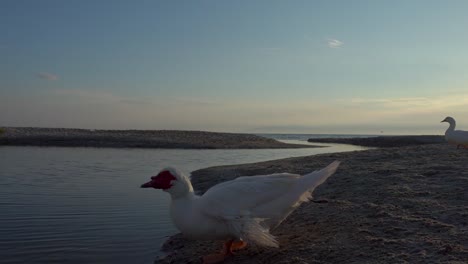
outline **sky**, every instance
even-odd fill
[[[457,128],[468,129],[468,33],[468,1],[395,0],[339,1],[214,0],[210,1],[96,0],[65,1],[61,0],[2,0],[0,11],[0,126],[22,126],[109,129],[165,129],[260,133],[407,134],[443,134],[448,124],[439,123],[448,115],[457,119]]]

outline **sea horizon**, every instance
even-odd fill
[[[418,132],[396,133],[398,132],[391,133],[379,132],[381,133],[355,132],[340,133],[332,132],[328,133],[322,132],[319,133],[315,132],[288,132],[266,131],[265,132],[249,131],[218,130],[188,129],[174,129],[170,128],[164,129],[142,128],[84,128],[80,127],[46,126],[9,126],[5,125],[0,127],[0,129],[14,128],[31,129],[40,129],[45,130],[49,129],[66,130],[71,130],[98,131],[173,131],[200,132],[221,133],[244,134],[262,135],[267,136],[280,135],[312,135],[320,137],[324,136],[341,137],[345,136],[346,137],[356,136],[360,137],[365,136],[373,137],[378,136],[416,136],[420,135],[424,136],[429,135],[442,135],[445,129],[441,129],[442,132],[438,133],[430,132],[423,132],[425,133]]]

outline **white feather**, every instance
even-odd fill
[[[445,133],[445,137],[447,141],[448,142],[452,144],[459,145],[468,146],[468,131],[459,130],[455,130],[456,124],[455,119],[451,117],[447,117],[441,122],[448,122],[450,125],[448,129],[447,129]]]
[[[283,173],[268,175],[242,177],[213,186],[202,196],[195,195],[188,178],[180,174],[176,175],[178,180],[172,188],[165,190],[172,195],[171,215],[176,227],[183,233],[191,237],[201,239],[241,239],[261,246],[278,247],[278,243],[274,236],[269,231],[277,226],[302,203],[309,201],[315,188],[327,180],[336,170],[340,163],[336,161],[325,168],[302,176],[297,174]]]

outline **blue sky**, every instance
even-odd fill
[[[383,133],[395,134],[442,133],[446,127],[438,123],[447,115],[454,116],[461,128],[468,126],[468,33],[467,1],[118,1],[4,0],[0,12],[0,109],[0,125],[127,129],[175,129],[244,132],[333,133]]]

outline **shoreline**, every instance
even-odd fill
[[[196,191],[202,193],[215,184],[244,175],[254,175],[278,172],[306,173],[323,167],[335,160],[343,161],[337,172],[314,192],[314,199],[321,202],[303,204],[272,232],[280,241],[280,249],[263,249],[251,245],[223,263],[243,263],[399,263],[403,262],[436,263],[445,262],[462,263],[468,259],[468,163],[468,151],[446,144],[427,144],[422,145],[376,149],[298,157],[248,164],[212,167],[192,172],[192,182]],[[199,263],[199,256],[219,250],[221,243],[214,241],[197,241],[185,239],[181,234],[176,234],[168,239],[161,249],[168,254],[154,263]]]
[[[194,131],[168,130],[100,130],[80,129],[48,128],[4,127],[4,131],[0,136],[0,146],[37,146],[46,147],[50,146],[59,147],[87,147],[110,148],[155,148],[178,149],[274,149],[297,148],[314,148],[323,146],[317,146],[305,144],[293,144],[285,143],[269,138],[258,136],[253,134]]]
[[[335,143],[356,145],[370,147],[388,148],[389,147],[399,147],[420,145],[433,144],[442,144],[446,143],[444,136],[440,135],[403,135],[399,136],[383,136],[365,137],[343,138],[312,138],[308,139],[308,142],[313,143]]]

